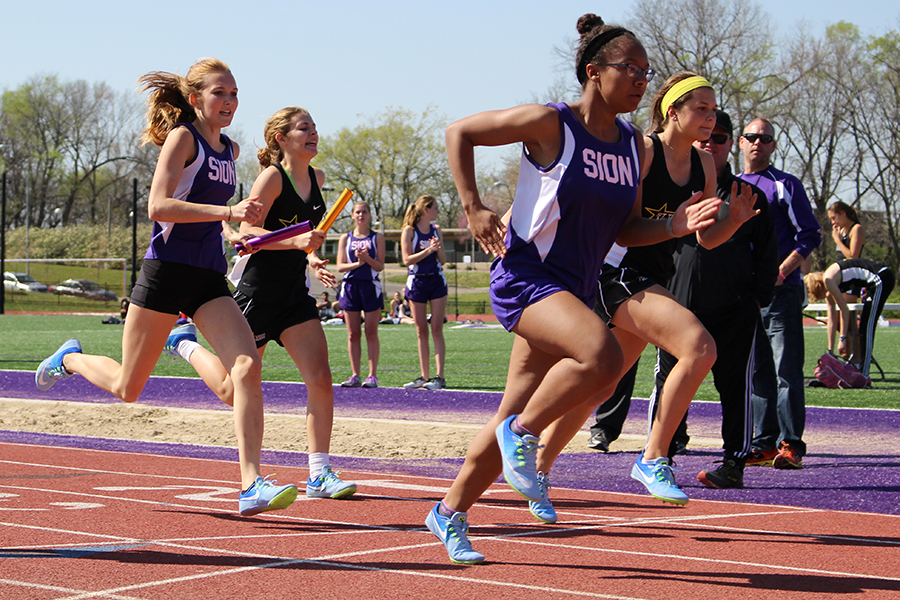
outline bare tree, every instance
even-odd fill
[[[16,90],[4,93],[0,115],[0,138],[11,147],[7,167],[11,175],[12,225],[22,225],[26,219],[26,189],[28,198],[28,221],[35,226],[97,221],[100,214],[110,210],[106,195],[115,182],[134,175],[141,166],[141,161],[136,159],[136,135],[139,112],[134,98],[113,92],[104,84],[89,84],[83,81],[61,82],[53,75],[34,78]],[[117,190],[110,192],[117,197],[123,195]]]

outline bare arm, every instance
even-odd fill
[[[185,165],[190,163],[195,157],[195,139],[186,127],[178,127],[169,134],[162,147],[152,181],[148,201],[148,210],[149,218],[155,221],[178,223],[224,221],[234,217],[232,207],[186,202],[173,197]]]
[[[413,227],[405,226],[401,233],[401,257],[404,265],[408,267],[421,261],[421,260],[437,251],[433,244],[418,252],[414,252],[413,244],[415,235]]]
[[[506,251],[504,240],[506,228],[496,214],[482,204],[476,181],[474,155],[474,146],[497,146],[523,142],[534,160],[540,164],[549,165],[555,158],[562,142],[559,127],[559,118],[556,109],[539,105],[526,105],[499,111],[490,111],[477,114],[455,122],[448,127],[445,135],[450,168],[472,233],[483,249],[495,256],[503,256]]]
[[[252,222],[245,221],[241,225],[241,234],[253,237],[270,232],[262,226],[275,200],[280,194],[282,190],[282,182],[280,173],[276,167],[270,166],[258,176],[251,189],[250,196],[258,200],[263,207],[258,219]],[[284,240],[267,245],[264,250],[280,250],[297,249],[301,250],[318,249],[324,241],[326,233],[316,230],[312,231]]]

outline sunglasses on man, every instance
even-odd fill
[[[716,133],[711,135],[709,139],[703,141],[700,143],[707,144],[711,142],[720,145],[727,143],[731,136],[723,133]]]
[[[764,144],[768,144],[774,141],[773,136],[766,134],[745,133],[741,136],[751,144],[759,140],[760,143]]]

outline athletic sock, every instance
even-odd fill
[[[324,467],[329,466],[329,453],[319,452],[315,453],[310,453],[308,457],[309,467],[309,478],[314,479],[320,475]]]
[[[449,507],[443,499],[438,506],[438,513],[442,516],[447,517],[451,517],[456,511]]]
[[[201,346],[198,342],[190,340],[181,340],[176,347],[176,353],[184,359],[190,363],[190,357],[195,350]]]
[[[519,416],[517,415],[513,420],[510,425],[510,429],[519,436],[530,435],[534,436],[534,434],[527,429],[522,426],[519,421]]]

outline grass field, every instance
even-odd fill
[[[78,337],[88,352],[120,358],[122,325],[102,325],[100,316],[61,316],[5,315],[0,318],[0,368],[32,371],[67,338]],[[482,328],[478,329],[454,328],[454,322],[444,326],[447,346],[446,377],[450,388],[485,391],[503,391],[513,336],[501,329]],[[883,381],[873,364],[873,390],[833,390],[808,387],[806,397],[808,405],[900,409],[900,327],[882,327],[876,335],[875,356],[886,376]],[[415,329],[410,325],[384,325],[379,328],[381,351],[378,377],[383,387],[398,387],[418,376]],[[342,381],[350,375],[346,344],[346,329],[342,326],[325,326],[330,362],[335,383]],[[263,378],[270,381],[302,381],[301,377],[284,349],[271,343],[265,352]],[[825,328],[807,328],[805,337],[806,359],[804,374],[811,379],[816,360],[825,349]],[[651,347],[642,355],[635,395],[646,398],[651,391],[655,352]],[[195,373],[186,362],[162,355],[154,375],[195,377]],[[697,394],[696,400],[717,401],[718,395],[709,376]],[[365,376],[366,352],[363,343],[363,363]]]

